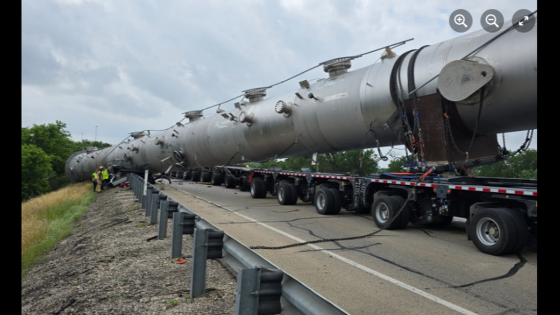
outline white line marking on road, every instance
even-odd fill
[[[330,251],[313,244],[306,244],[309,246],[320,251],[362,270],[375,276],[379,277],[405,289],[415,293],[435,302],[454,310],[462,314],[473,315],[477,315],[477,313],[472,312],[457,305],[437,297],[386,275],[376,271]],[[296,241],[302,243],[306,241],[280,230],[261,222],[247,216],[234,211],[198,196],[182,190],[176,189],[179,191],[183,192],[213,205],[217,206],[241,217],[252,222],[260,225]]]

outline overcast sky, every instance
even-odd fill
[[[74,140],[95,139],[116,145],[132,131],[149,129],[156,130],[167,128],[183,118],[182,112],[208,107],[241,94],[242,90],[274,84],[329,59],[361,53],[409,38],[415,39],[395,49],[396,54],[425,45],[431,45],[461,35],[452,30],[448,23],[449,15],[458,8],[470,11],[474,21],[469,33],[481,29],[479,18],[486,9],[498,9],[508,21],[518,9],[537,10],[536,0],[466,1],[414,1],[410,0],[392,1],[294,0],[268,1],[112,0],[22,0],[22,127],[63,121]],[[267,91],[268,97],[298,89],[298,81],[328,77],[321,67]],[[352,61],[351,71],[374,63],[380,54],[374,53]],[[524,140],[525,132],[506,134],[507,148],[516,149]],[[206,116],[215,114],[215,109],[205,111]],[[536,148],[536,132],[531,147]],[[222,108],[233,108],[233,101]]]

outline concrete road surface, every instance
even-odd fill
[[[403,230],[382,231],[373,236],[352,240],[326,242],[276,250],[257,249],[258,253],[326,298],[352,314],[537,314],[537,251],[526,248],[519,255],[493,256],[481,253],[467,238],[464,226],[464,219],[455,219],[451,225],[442,229],[434,229],[410,224]],[[249,192],[174,179],[171,185],[166,185],[163,192],[185,206],[247,246],[278,246],[313,240],[359,236],[378,230],[370,216],[342,210],[338,215],[327,216],[318,214],[313,205],[298,200],[297,205],[283,206],[269,193],[265,199],[252,199]],[[206,201],[211,201],[221,207],[210,204]]]

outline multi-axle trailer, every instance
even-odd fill
[[[343,209],[360,213],[370,213],[375,223],[379,228],[392,229],[401,229],[406,227],[409,223],[434,227],[444,227],[451,223],[454,217],[465,218],[467,236],[479,250],[487,254],[498,255],[515,253],[527,246],[536,247],[537,235],[537,180],[461,176],[429,175],[420,180],[421,174],[391,173],[382,172],[365,176],[355,176],[343,174],[283,171],[278,169],[264,169],[235,166],[218,166],[211,169],[194,169],[181,172],[173,172],[172,176],[188,180],[205,182],[250,192],[252,198],[264,198],[269,194],[276,197],[281,205],[293,205],[299,200],[313,203],[317,212],[323,215],[336,215]]]

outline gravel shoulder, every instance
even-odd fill
[[[185,263],[177,265],[177,259],[170,259],[171,235],[171,220],[168,220],[168,236],[162,240],[147,240],[157,235],[158,224],[150,225],[144,209],[140,209],[130,189],[118,187],[102,191],[90,205],[88,211],[76,222],[73,233],[62,241],[31,268],[21,287],[21,314],[129,314],[133,313],[148,314],[234,314],[236,279],[231,270],[221,259],[208,260],[206,287],[206,294],[195,299],[190,299],[189,291],[192,259],[187,258]],[[191,255],[193,236],[184,234],[182,256]]]

